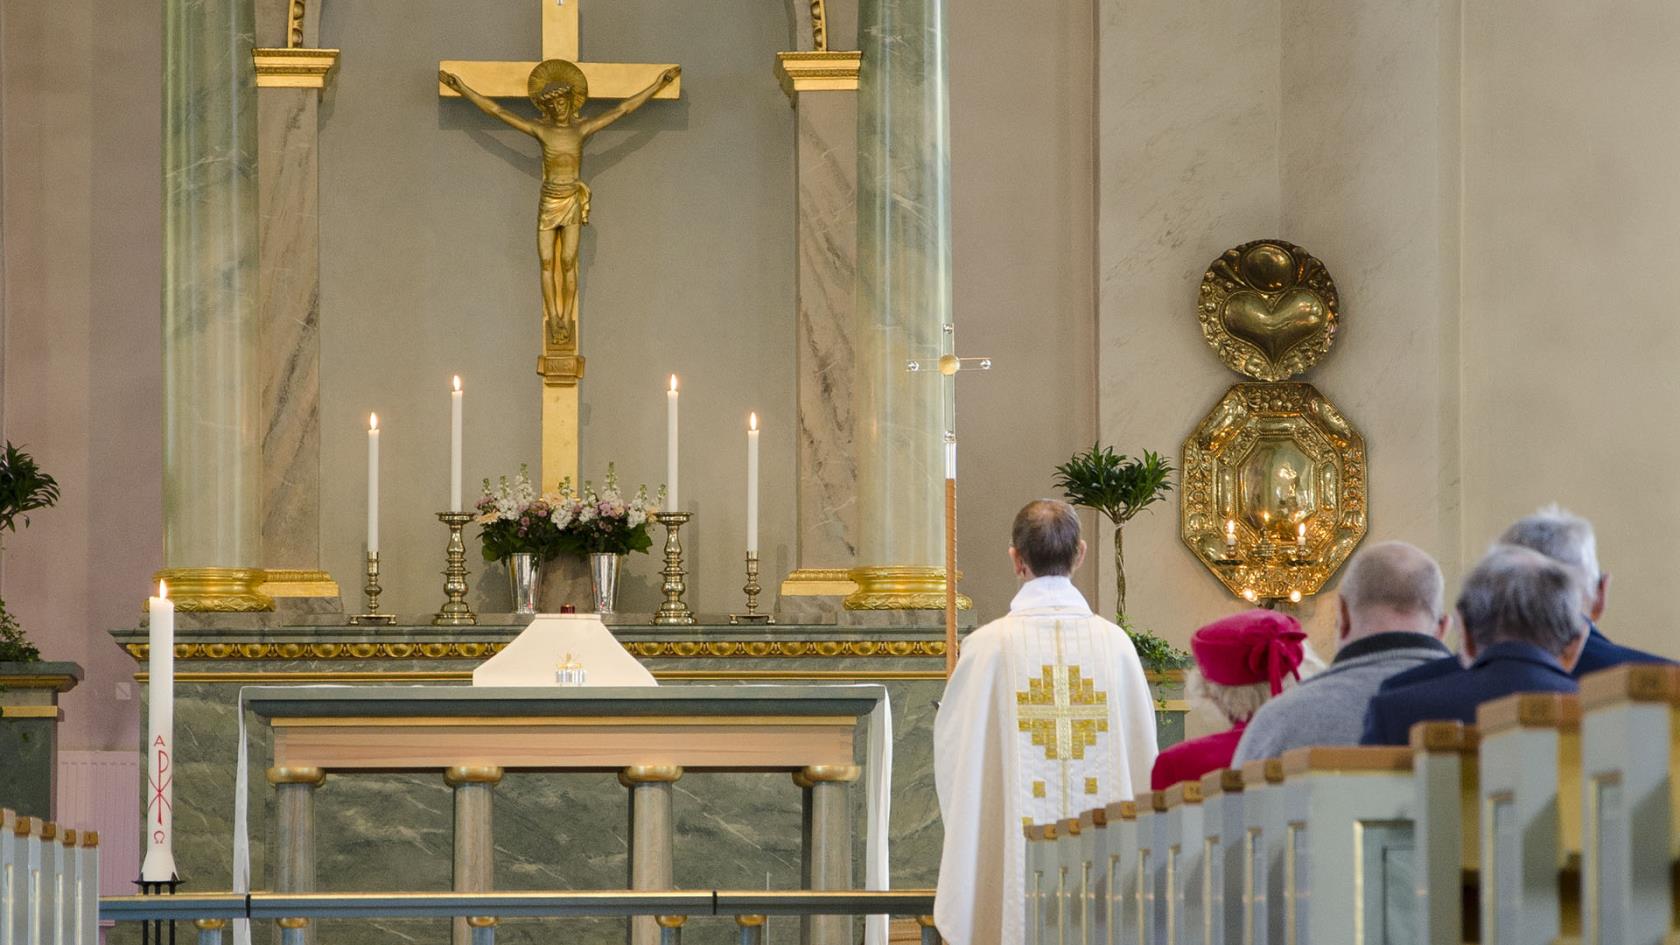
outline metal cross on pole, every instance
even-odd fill
[[[945,556],[946,578],[945,586],[946,672],[948,678],[954,670],[958,656],[957,615],[956,474],[957,439],[955,429],[955,378],[960,371],[989,371],[993,365],[990,358],[961,358],[955,353],[954,324],[947,323],[943,327],[942,354],[936,359],[912,359],[907,362],[907,370],[912,373],[936,372],[942,381],[941,388],[945,461]]]

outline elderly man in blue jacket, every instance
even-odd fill
[[[1579,609],[1583,590],[1581,571],[1530,549],[1513,545],[1496,545],[1466,578],[1456,606],[1465,635],[1465,653],[1474,661],[1467,670],[1445,674],[1405,687],[1382,692],[1373,698],[1366,714],[1362,744],[1406,745],[1412,724],[1423,721],[1454,720],[1473,724],[1477,707],[1484,702],[1519,692],[1577,692],[1577,685],[1570,673],[1587,643],[1589,622]]]

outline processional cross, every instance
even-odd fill
[[[580,229],[589,215],[589,191],[579,178],[583,139],[650,99],[677,99],[680,94],[680,68],[674,64],[579,62],[580,0],[540,0],[542,62],[444,60],[439,63],[440,97],[466,96],[485,111],[539,139],[543,143],[544,181],[538,221],[544,313],[543,346],[537,369],[543,380],[541,481],[549,485],[578,474],[578,384],[584,373],[585,359],[579,354],[577,260]],[[530,96],[544,115],[534,122],[522,119],[486,100],[500,98],[523,98]],[[586,119],[576,114],[587,98],[626,100],[609,111]]]
[[[956,466],[957,444],[955,429],[955,377],[963,370],[988,371],[993,367],[991,358],[961,358],[955,353],[954,324],[946,323],[943,327],[942,353],[936,360],[914,359],[907,362],[907,370],[913,373],[936,370],[942,381],[941,390],[945,462],[946,654],[946,673],[949,678],[954,670],[958,656],[957,621]]]

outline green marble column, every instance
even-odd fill
[[[943,431],[940,380],[905,370],[908,360],[939,357],[944,325],[951,320],[948,93],[942,0],[863,0],[859,10],[861,62],[858,127],[858,255],[855,414],[859,499],[857,592],[846,600],[850,609],[935,609],[943,607]]]
[[[256,123],[252,0],[164,0],[164,266],[163,281],[165,573],[182,609],[235,610],[270,609],[273,603],[256,592],[261,539],[258,333],[257,306]]]

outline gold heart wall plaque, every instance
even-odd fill
[[[1333,341],[1338,319],[1338,292],[1324,264],[1300,247],[1281,240],[1257,240],[1227,250],[1208,267],[1199,290],[1198,314],[1205,337],[1227,367],[1261,381],[1281,381],[1306,371],[1327,352]]]

